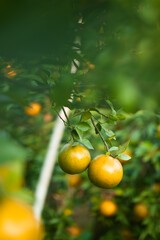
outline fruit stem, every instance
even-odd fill
[[[97,131],[103,142],[107,150],[107,152],[109,152],[109,148],[106,142],[98,128],[95,123],[93,119],[93,117],[91,117],[91,121],[94,127]]]

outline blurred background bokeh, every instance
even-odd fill
[[[160,235],[160,93],[160,2],[156,0],[137,0],[133,1],[121,0],[114,1],[110,0],[56,0],[36,1],[0,0],[0,7],[0,202],[0,240],[38,240],[42,239],[49,240],[73,239],[82,240],[160,240]],[[53,172],[42,216],[42,221],[37,223],[31,206],[34,202],[35,192],[51,134],[56,122],[57,114],[63,105],[71,109],[70,122],[70,128],[66,127],[59,149],[71,140],[70,131],[75,139],[82,142],[90,151],[92,159],[100,154],[105,154],[105,146],[91,125],[90,118],[94,116],[98,128],[110,147],[118,147],[130,141],[126,151],[131,157],[130,161],[123,165],[124,173],[122,182],[116,187],[112,189],[101,189],[95,186],[88,180],[87,171],[81,174],[69,176],[62,171],[57,162]],[[74,74],[70,73],[72,60],[78,71]],[[13,229],[4,227],[9,218],[13,224]],[[19,226],[18,234],[15,226]],[[75,59],[79,61],[78,67]]]

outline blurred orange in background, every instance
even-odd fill
[[[68,186],[71,187],[77,187],[81,184],[82,178],[80,175],[68,175],[70,174],[67,175],[68,179]]]
[[[31,206],[24,202],[18,200],[7,198],[2,200],[2,202],[0,206],[0,239],[3,240],[41,240],[43,235],[43,228],[41,224],[35,218]]]
[[[109,216],[107,217],[115,215],[116,211],[117,213],[118,208],[117,204],[114,202],[110,200],[107,200],[103,201],[100,205],[100,213],[105,216]]]
[[[26,107],[25,108],[25,113],[30,116],[35,116],[39,114],[41,110],[41,105],[40,104],[36,102],[32,102],[31,104],[30,102],[30,105]]]

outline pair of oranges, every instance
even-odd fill
[[[116,203],[114,201],[110,200],[105,200],[101,202],[100,207],[99,209],[101,214],[108,217],[115,215],[118,209],[118,207]],[[141,202],[136,204],[135,205],[133,208],[134,217],[135,215],[137,218],[137,220],[142,220],[146,218],[149,214],[148,208],[147,207],[145,203]]]
[[[88,168],[88,176],[91,182],[95,185],[102,188],[110,188],[114,187],[119,184],[122,179],[123,175],[123,168],[121,164],[120,160],[117,159],[107,155],[100,155],[95,158],[91,161],[91,157],[89,152],[84,146],[77,144],[79,145],[66,144],[62,149],[59,154],[59,159],[58,157],[59,164],[63,171],[69,174],[76,174],[80,173],[84,171]]]

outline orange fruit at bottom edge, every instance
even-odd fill
[[[80,227],[76,226],[71,226],[67,228],[67,231],[71,237],[75,237],[80,235],[82,231]]]
[[[35,219],[32,208],[27,204],[18,200],[12,199],[7,198],[2,201],[0,205],[0,240],[42,240],[42,225]]]
[[[88,176],[91,182],[95,185],[102,188],[110,188],[114,187],[119,184],[122,179],[123,175],[123,168],[120,162],[116,159],[110,156],[104,155],[100,155],[93,159],[89,166],[88,171]]]
[[[113,216],[117,211],[118,207],[116,203],[110,200],[107,200],[103,201],[100,205],[100,213],[105,216]]]
[[[41,105],[40,104],[36,102],[32,102],[31,104],[30,102],[30,105],[26,107],[25,108],[25,113],[30,116],[34,116],[38,115],[41,110]]]

